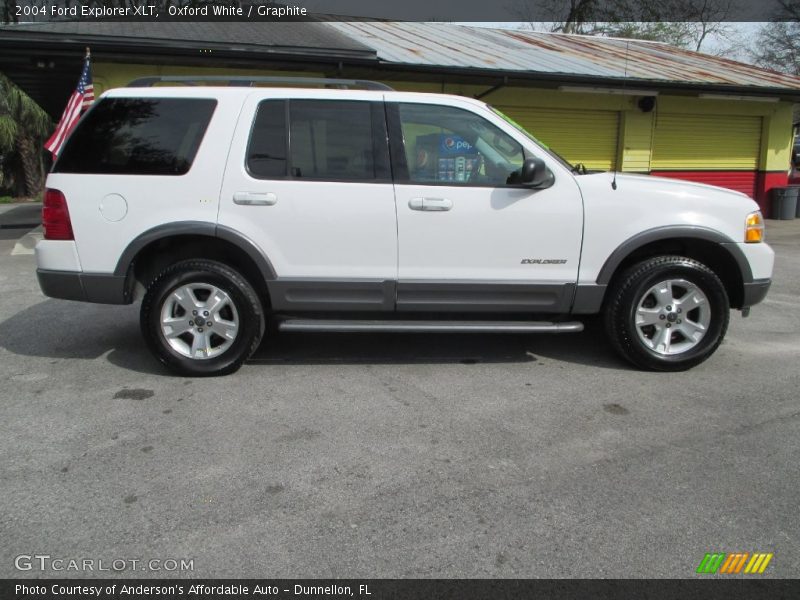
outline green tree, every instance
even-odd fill
[[[44,172],[42,157],[42,145],[47,136],[51,133],[53,126],[50,116],[24,92],[0,72],[0,187],[11,189],[16,195],[32,197],[39,194],[43,186]]]
[[[660,0],[656,2],[643,2],[639,0],[533,0],[516,0],[512,7],[518,18],[529,23],[533,29],[544,29],[554,32],[615,37],[665,42],[675,46],[700,51],[709,37],[714,36],[725,38],[733,33],[727,21],[742,0]],[[780,0],[793,3],[799,0]]]
[[[779,11],[775,15],[776,21],[765,24],[759,31],[755,44],[749,54],[753,62],[759,66],[794,75],[800,75],[800,0],[779,0]]]

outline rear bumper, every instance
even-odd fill
[[[96,303],[111,304],[131,304],[132,296],[126,286],[126,277],[111,274],[37,269],[37,276],[41,290],[46,296],[54,298]]]
[[[767,294],[771,284],[771,279],[759,279],[749,283],[745,283],[744,286],[743,303],[742,308],[748,308],[763,301]]]

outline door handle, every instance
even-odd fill
[[[443,198],[429,198],[412,198],[408,204],[412,210],[427,211],[450,211],[454,204],[449,199]]]
[[[242,191],[233,193],[233,202],[238,205],[259,206],[270,206],[277,203],[277,195],[272,193],[247,192]]]

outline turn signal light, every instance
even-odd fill
[[[748,215],[746,219],[745,238],[745,242],[750,243],[756,243],[764,241],[764,225],[762,216],[759,210]]]

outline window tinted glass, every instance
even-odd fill
[[[54,172],[75,173],[159,175],[183,175],[190,169],[216,105],[214,99],[112,98],[101,100],[81,122],[73,133],[54,168]]]
[[[501,186],[513,183],[525,159],[523,147],[510,136],[485,119],[469,111],[449,107],[420,104],[400,104],[399,109],[409,180],[416,183],[445,183],[451,185],[470,185]]]
[[[250,140],[247,157],[247,168],[253,176],[259,178],[270,178],[283,177],[287,175],[286,126],[286,103],[282,100],[268,100],[260,103],[258,109]]]
[[[290,100],[290,175],[296,178],[353,181],[389,179],[388,152],[382,103],[352,101]]]

